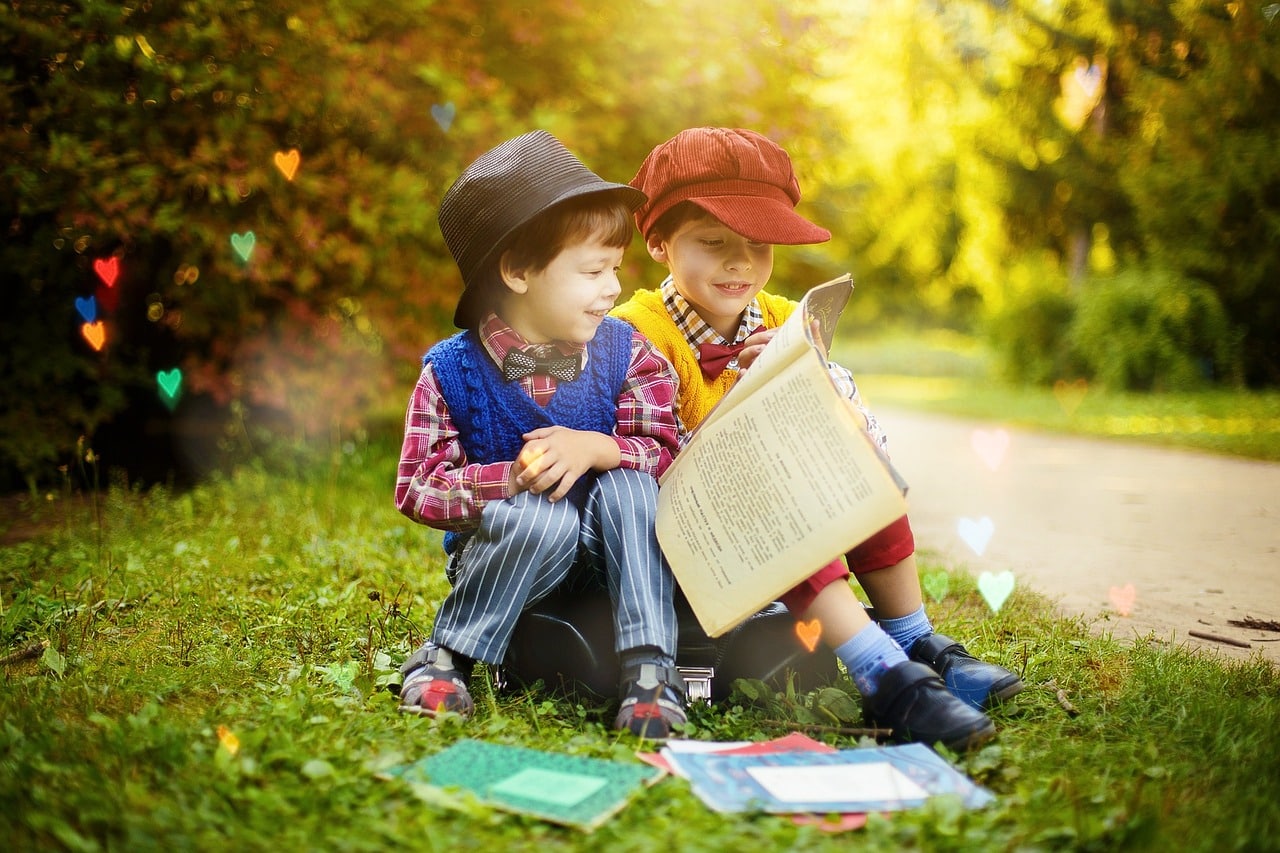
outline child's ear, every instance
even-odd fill
[[[524,294],[528,288],[527,274],[528,270],[522,267],[517,267],[510,263],[509,253],[504,252],[499,261],[499,272],[505,286],[512,292],[518,294]]]
[[[659,263],[665,264],[668,261],[665,241],[660,237],[656,235],[652,235],[646,239],[646,246],[652,259]]]

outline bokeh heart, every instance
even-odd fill
[[[231,729],[224,725],[218,725],[216,729],[216,734],[219,741],[219,749],[224,750],[229,756],[233,757],[237,754],[240,747],[240,742],[238,738]]]
[[[230,237],[230,241],[233,248],[243,261],[247,263],[255,247],[256,239],[253,231],[248,231],[243,234],[236,233],[232,233]]]
[[[999,573],[984,572],[979,576],[978,585],[981,594],[993,612],[998,612],[1014,589],[1015,583],[1015,578],[1012,572],[1007,570]]]
[[[114,256],[107,259],[96,259],[93,263],[93,267],[95,272],[107,287],[112,287],[117,280],[119,272],[119,259]]]
[[[157,382],[160,388],[162,398],[167,398],[175,401],[179,393],[182,381],[182,374],[180,369],[176,367],[168,371],[158,371],[156,375]]]
[[[77,296],[74,301],[77,311],[86,323],[93,323],[97,317],[97,303],[95,298],[92,296],[82,298]]]
[[[296,148],[286,152],[277,151],[274,155],[274,164],[288,181],[292,181],[300,164],[300,152]]]
[[[958,535],[978,556],[982,556],[994,532],[994,523],[991,518],[985,516],[977,520],[962,518],[958,521],[957,528]]]
[[[1119,615],[1127,617],[1131,612],[1136,599],[1136,589],[1133,583],[1127,583],[1123,587],[1111,586],[1109,590],[1109,597],[1112,604]]]
[[[100,321],[90,323],[88,322],[82,325],[81,330],[82,334],[95,351],[101,351],[105,344],[106,332],[104,324]]]
[[[991,471],[997,470],[1004,457],[1010,442],[1009,433],[1003,429],[998,429],[993,431],[975,430],[971,438],[971,446]]]
[[[1062,409],[1068,417],[1072,416],[1081,404],[1088,391],[1088,382],[1082,378],[1069,382],[1062,380],[1058,380],[1054,383],[1053,390],[1054,395]]]
[[[432,105],[430,109],[431,115],[443,132],[448,132],[455,117],[456,111],[454,104],[450,102],[443,105]]]
[[[821,636],[822,630],[821,622],[816,618],[807,622],[801,621],[797,622],[795,628],[797,636],[808,651],[812,652],[815,648]]]
[[[924,574],[921,581],[924,591],[932,598],[935,603],[941,603],[945,598],[949,589],[949,575],[945,570]]]

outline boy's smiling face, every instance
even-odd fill
[[[668,267],[677,290],[706,323],[726,339],[732,339],[736,333],[744,310],[769,281],[773,265],[773,245],[750,241],[708,214],[683,221],[668,237],[651,236],[646,243],[651,256]]]
[[[503,278],[509,292],[504,295],[499,313],[503,320],[531,344],[558,342],[584,344],[593,339],[603,319],[612,308],[621,292],[617,273],[625,250],[603,243],[598,234],[586,241],[568,244],[545,268],[539,270],[502,268]]]

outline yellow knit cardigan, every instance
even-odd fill
[[[725,370],[714,380],[709,381],[703,376],[697,360],[683,334],[665,308],[660,290],[639,290],[625,303],[616,307],[611,313],[629,323],[649,339],[674,368],[679,380],[678,409],[684,427],[689,430],[695,428],[732,386],[737,376],[737,371]],[[782,324],[798,304],[784,297],[762,292],[757,295],[765,328],[774,328]]]

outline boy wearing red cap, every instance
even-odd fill
[[[679,378],[679,412],[685,429],[696,427],[795,308],[795,302],[763,291],[773,270],[773,246],[811,244],[830,239],[830,233],[795,213],[801,192],[788,154],[769,139],[750,130],[695,127],[681,132],[651,151],[631,184],[649,197],[634,213],[651,257],[668,268],[670,275],[656,290],[640,291],[613,312],[645,334],[672,363]],[[834,649],[862,693],[871,719],[891,726],[898,738],[965,748],[992,737],[995,727],[982,711],[1022,690],[1022,681],[1007,669],[972,658],[960,644],[934,631],[924,611],[910,526],[905,516],[849,553],[846,557],[881,621],[873,624],[847,582],[849,570],[837,559],[781,598],[799,620],[819,619],[824,641]],[[887,441],[874,416],[863,406],[851,373],[832,363],[829,370],[879,446]]]
[[[622,667],[617,728],[659,740],[685,720],[685,688],[674,666],[677,633],[673,580],[655,536],[657,480],[678,449],[674,378],[666,361],[632,327],[607,315],[621,292],[616,272],[634,232],[630,215],[645,197],[633,188],[599,179],[550,134],[538,130],[505,142],[469,165],[443,197],[437,217],[465,285],[453,319],[462,331],[430,348],[409,404],[395,494],[398,509],[413,520],[443,530],[450,592],[439,607],[429,639],[402,667],[401,709],[431,716],[445,710],[468,716],[474,708],[468,685],[474,661],[501,664],[522,611],[563,585],[607,587],[614,607],[614,636]]]

